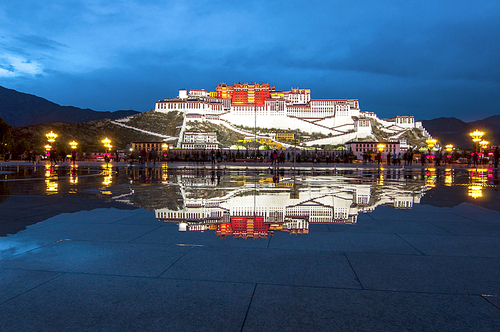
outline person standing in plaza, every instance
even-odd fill
[[[498,145],[495,149],[493,154],[494,158],[494,167],[497,168],[498,168],[498,164],[500,156],[500,153]]]
[[[49,153],[50,163],[51,161],[51,166],[55,166],[56,164],[56,160],[57,154],[55,150],[53,149],[51,149]]]
[[[77,154],[76,150],[72,150],[71,154],[73,166],[74,164],[75,166]]]

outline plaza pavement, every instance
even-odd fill
[[[500,325],[500,212],[465,203],[452,208],[416,205],[410,210],[397,210],[383,206],[368,214],[360,214],[356,225],[312,225],[309,234],[293,235],[280,231],[267,239],[252,240],[220,239],[212,232],[179,233],[177,225],[163,223],[155,219],[154,212],[141,209],[123,209],[113,206],[104,208],[93,201],[78,199],[59,202],[57,197],[17,197],[7,198],[0,206],[0,214],[5,221],[34,218],[39,222],[13,235],[0,237],[0,331],[370,331],[499,331]],[[69,205],[80,211],[68,214]],[[347,167],[370,167],[360,164],[351,164]]]

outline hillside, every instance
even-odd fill
[[[101,151],[103,148],[101,140],[107,137],[111,140],[114,149],[129,149],[131,141],[162,141],[163,138],[120,126],[112,123],[108,118],[103,120],[89,121],[83,123],[75,124],[64,123],[60,122],[48,124],[39,124],[21,127],[14,127],[12,131],[12,137],[14,142],[21,143],[28,145],[23,149],[35,149],[40,151],[47,142],[45,134],[52,131],[58,134],[55,147],[61,150],[69,150],[69,142],[74,140],[80,143],[78,147],[80,151]],[[176,136],[179,134],[182,117],[180,121],[176,115],[159,113],[155,115],[155,126],[162,126],[163,132],[158,134]],[[134,116],[136,123],[146,123],[151,115],[141,113]],[[153,132],[152,128],[142,128]]]
[[[497,145],[500,144],[500,131],[497,129],[500,125],[500,115],[496,115],[485,119],[467,123],[455,118],[438,118],[430,120],[424,120],[423,125],[430,134],[444,145],[448,144],[452,144],[456,147],[461,148],[472,148],[472,141],[469,133],[477,129],[485,132],[484,139],[488,141],[493,145]]]
[[[197,132],[217,132],[217,138],[221,147],[228,148],[233,145],[239,140],[243,140],[245,136],[239,133],[229,129],[225,126],[214,124],[210,122],[206,121],[202,122],[196,121],[188,121],[186,124],[186,131]]]
[[[32,95],[23,93],[0,86],[0,116],[8,123],[13,126],[25,126],[43,123],[63,122],[70,123],[79,123],[98,120],[107,118],[111,119],[115,119],[139,113],[135,111],[98,112],[89,109],[85,109],[69,106],[62,106],[39,97]]]
[[[160,134],[172,136],[178,136],[183,119],[183,116],[181,112],[174,111],[166,113],[152,111],[137,114],[117,121],[126,125]]]

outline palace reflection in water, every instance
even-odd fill
[[[217,236],[224,237],[231,236],[235,238],[266,238],[278,230],[295,234],[308,234],[310,224],[355,224],[359,213],[371,212],[379,205],[388,205],[398,209],[410,209],[420,201],[428,187],[425,181],[407,181],[402,172],[393,176],[389,173],[375,172],[368,177],[355,175],[333,176],[315,176],[281,177],[278,183],[276,176],[270,175],[234,175],[221,179],[221,171],[214,171],[207,174],[185,174],[173,175],[176,179],[168,179],[178,184],[182,199],[182,206],[155,209],[156,218],[164,222],[177,223],[181,232],[190,231],[214,231]]]

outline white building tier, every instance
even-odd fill
[[[319,132],[331,136],[328,143],[324,142],[313,142],[309,144],[342,144],[352,139],[365,138],[372,134],[370,119],[377,121],[384,131],[390,134],[396,134],[408,129],[419,128],[423,130],[424,135],[428,134],[422,127],[421,122],[416,122],[413,116],[397,116],[387,120],[379,119],[375,113],[360,111],[358,99],[310,99],[310,89],[293,89],[289,91],[270,91],[270,98],[266,99],[262,105],[249,103],[245,104],[233,104],[231,99],[213,97],[213,93],[202,90],[192,90],[180,89],[178,97],[161,100],[156,103],[155,111],[162,112],[178,111],[183,112],[186,118],[202,121],[207,120],[215,120],[224,121],[236,125],[263,127],[272,127],[285,130],[290,129],[297,129],[307,132]]]

